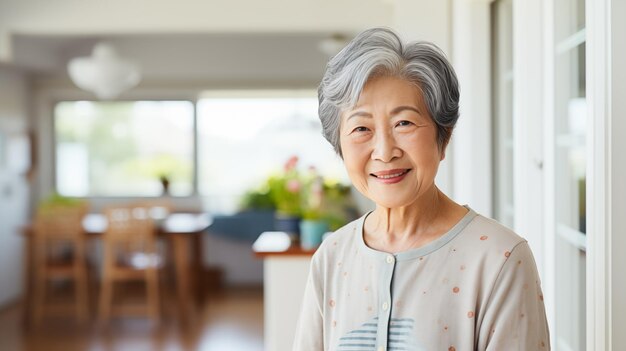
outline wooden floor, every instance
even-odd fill
[[[229,289],[219,293],[210,295],[204,305],[189,323],[181,323],[176,316],[176,311],[172,309],[173,303],[165,302],[164,320],[158,325],[143,318],[121,318],[113,319],[108,327],[102,327],[93,322],[80,326],[69,317],[49,317],[38,328],[25,328],[22,322],[21,306],[16,304],[0,310],[0,351],[120,351],[130,350],[135,351],[169,351],[188,350],[211,351],[263,351],[263,297],[261,288],[247,288],[245,289]]]

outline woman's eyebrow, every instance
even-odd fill
[[[395,115],[405,110],[410,110],[415,112],[420,115],[421,115],[420,111],[416,108],[411,106],[399,106],[395,108],[390,112],[390,115]]]
[[[373,117],[372,114],[369,113],[364,111],[357,111],[351,114],[351,115],[347,117],[346,121],[354,117],[366,117],[371,118]]]
[[[421,115],[420,111],[415,107],[411,106],[406,106],[402,105],[404,106],[399,106],[390,111],[390,115],[395,115],[405,110],[410,110],[415,112],[420,115]],[[371,113],[363,111],[356,111],[347,117],[346,121],[354,117],[364,117],[371,118],[373,117]]]

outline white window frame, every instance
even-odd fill
[[[626,246],[626,217],[624,213],[626,190],[624,183],[626,176],[626,139],[624,135],[626,128],[626,100],[623,95],[626,90],[626,44],[623,39],[626,28],[623,17],[626,12],[626,2],[607,0],[587,0],[587,43],[588,131],[588,157],[590,161],[587,165],[588,180],[587,191],[587,225],[590,231],[605,234],[592,236],[588,242],[587,275],[587,350],[620,351],[626,343],[626,335],[623,331],[626,324],[626,303],[622,300],[626,294],[626,276],[624,272],[626,257],[622,251]]]
[[[622,20],[626,10],[626,3],[612,0],[586,0],[587,56],[587,96],[588,112],[587,153],[587,227],[589,233],[599,233],[603,235],[590,235],[587,244],[587,318],[587,350],[616,351],[626,343],[626,333],[621,332],[626,324],[626,305],[622,300],[626,293],[626,277],[623,273],[626,257],[621,250],[626,247],[626,218],[622,199],[626,199],[626,189],[623,182],[626,177],[626,164],[625,160],[626,140],[623,134],[626,129],[626,100],[623,96],[626,86],[626,43],[622,34],[626,32],[626,23]],[[550,170],[541,167],[554,162],[544,154],[542,142],[533,142],[533,135],[551,133],[543,124],[544,116],[553,111],[552,101],[547,93],[553,90],[553,83],[547,77],[553,77],[551,43],[553,39],[545,28],[552,28],[547,15],[552,13],[553,2],[538,0],[514,0],[514,61],[523,61],[525,65],[514,65],[516,79],[514,86],[515,142],[515,171],[516,231],[527,237],[535,253],[542,276],[549,326],[554,327],[554,266],[541,259],[541,254],[548,258],[554,250],[554,236],[543,236],[547,224],[545,218],[554,217],[553,209],[545,207],[545,203],[553,203],[552,195],[542,198],[544,179],[551,179]],[[537,18],[544,18],[537,25],[529,26],[537,23]]]

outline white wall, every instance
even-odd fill
[[[15,146],[19,149],[28,125],[27,110],[27,81],[24,75],[8,68],[0,66],[0,226],[0,307],[18,298],[22,291],[23,255],[23,239],[19,233],[19,227],[27,222],[29,208],[29,188],[26,178],[21,174],[19,159],[15,159]]]
[[[490,48],[490,10],[488,1],[452,0],[452,60],[460,83],[460,117],[450,145],[453,153],[452,177],[453,199],[462,204],[467,204],[479,213],[492,217],[492,171],[491,146],[492,134],[490,69],[491,55]]]

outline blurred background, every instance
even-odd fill
[[[341,161],[321,135],[316,92],[327,61],[361,30],[376,26],[392,27],[406,40],[429,40],[443,48],[455,67],[461,84],[461,118],[437,177],[437,185],[454,199],[513,228],[530,242],[543,284],[554,350],[581,350],[612,341],[604,332],[624,321],[609,318],[612,304],[595,301],[625,279],[606,275],[619,261],[601,261],[622,222],[609,225],[602,213],[620,211],[605,201],[612,188],[603,181],[625,175],[622,167],[608,166],[614,145],[598,141],[612,132],[604,113],[622,102],[612,96],[624,91],[623,83],[606,86],[612,67],[603,64],[621,59],[625,45],[606,40],[624,34],[610,22],[612,1],[556,0],[448,0],[220,1],[76,0],[38,1],[0,0],[0,350],[290,350],[310,258],[326,232],[335,230],[373,207],[351,186]]]

